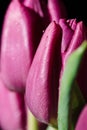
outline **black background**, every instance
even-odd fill
[[[1,34],[2,25],[4,17],[4,15],[8,6],[10,2],[10,0],[0,0],[0,32]]]
[[[77,18],[78,21],[83,20],[83,21],[87,26],[87,7],[86,0],[63,0],[66,6],[68,14],[68,18]]]

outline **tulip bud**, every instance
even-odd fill
[[[62,56],[63,59],[64,57],[63,63],[65,63],[65,59],[67,59],[67,58],[70,54],[71,53],[77,48],[80,46],[83,41],[87,39],[87,29],[82,21],[81,21],[77,23],[76,19],[64,20],[66,19],[60,19],[59,21],[59,25],[60,25],[63,31],[62,44],[61,50]]]
[[[8,90],[5,85],[2,79],[1,78],[0,76],[0,126],[2,129],[3,130],[25,130],[26,128],[26,114],[24,102],[24,98],[23,94],[19,94]]]
[[[66,61],[69,55],[81,45],[84,40],[87,40],[87,29],[83,22],[81,21],[77,23],[75,19],[67,20],[67,21],[63,19],[60,19],[59,23],[63,31],[62,44],[61,50],[62,56],[63,67],[62,70],[62,72],[65,66]],[[85,52],[84,56],[81,62],[81,63],[80,67],[81,66],[78,72],[77,78],[76,79],[79,86],[86,100],[87,100],[87,78],[86,80],[87,74],[87,68],[86,70],[87,62],[87,52]],[[61,75],[62,77],[62,73],[61,71]]]
[[[35,52],[41,37],[42,33],[42,28],[43,28],[42,24],[41,19],[38,14],[37,14],[33,11],[32,10],[27,8],[21,3],[17,0],[13,0],[10,4],[6,13],[6,16],[5,16],[3,28],[1,42],[1,69],[2,77],[7,87],[11,89],[11,90],[20,91],[24,91],[25,89],[26,80],[29,69]],[[37,30],[38,28],[38,32]]]
[[[82,129],[87,130],[87,105],[85,105],[78,119],[75,130],[84,130]]]
[[[55,23],[56,22],[51,22],[47,28],[46,29],[43,35],[37,50],[31,66],[28,76],[27,80],[26,87],[25,99],[29,108],[29,109],[39,121],[46,123],[53,123],[54,119],[58,118],[57,117],[57,112],[58,94],[58,86],[59,82],[58,81],[61,68],[61,59],[60,54],[61,56],[60,50],[61,44],[61,30],[60,26]]]

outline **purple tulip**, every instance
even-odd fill
[[[85,105],[78,119],[75,130],[87,130],[87,105]]]
[[[81,21],[77,23],[76,19],[72,19],[68,20],[64,19],[60,19],[59,21],[59,25],[60,25],[63,31],[62,43],[61,50],[63,62],[64,65],[66,59],[74,50],[80,46],[83,41],[87,39],[87,29],[83,22]]]
[[[82,21],[81,21],[77,23],[76,19],[67,20],[63,19],[60,19],[59,23],[63,31],[62,43],[61,48],[62,58],[63,66],[62,71],[63,71],[66,61],[68,57],[73,51],[79,47],[84,40],[87,40],[87,28]],[[77,82],[86,100],[87,100],[87,77],[86,79],[87,75],[87,68],[86,70],[87,64],[87,51],[84,56],[84,57],[81,62],[81,66],[79,70],[77,78]],[[61,75],[62,77],[62,73],[61,71]]]
[[[43,35],[37,50],[31,66],[28,76],[26,87],[25,99],[30,110],[35,116],[38,120],[43,122],[46,123],[50,122],[53,123],[52,121],[57,118],[57,111],[58,93],[58,86],[59,82],[58,81],[61,68],[61,59],[60,55],[61,55],[60,49],[61,45],[61,29],[59,25],[54,22],[51,22],[45,31]]]
[[[0,126],[2,129],[3,130],[25,130],[26,128],[26,114],[24,102],[24,98],[23,94],[19,94],[8,90],[5,85],[2,79],[1,80],[1,75],[0,77]]]
[[[64,4],[62,0],[24,0],[24,4],[28,7],[29,7],[39,14],[42,18],[43,17],[44,20],[44,24],[47,25],[52,21],[56,21],[58,23],[60,18],[66,18],[67,16],[67,12]]]
[[[22,92],[25,90],[26,81],[28,72],[33,59],[33,57],[35,53],[37,48],[43,32],[46,27],[50,22],[54,20],[58,23],[58,22],[61,17],[64,18],[66,15],[66,13],[64,5],[60,0],[48,0],[48,2],[44,1],[34,0],[33,1],[29,0],[12,0],[7,10],[4,21],[3,26],[1,41],[1,69],[2,77],[7,87],[12,90]]]
[[[25,89],[26,80],[29,69],[34,55],[39,42],[41,37],[43,28],[42,21],[39,15],[37,14],[32,10],[24,6],[22,2],[21,4],[18,0],[12,0],[9,6],[5,16],[3,28],[2,32],[1,45],[1,69],[2,77],[7,87],[11,89],[11,90],[20,91],[24,91]]]

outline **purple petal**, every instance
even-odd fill
[[[60,18],[66,18],[67,17],[67,13],[66,8],[63,2],[64,1],[58,0],[33,0],[35,1],[29,0],[24,0],[24,5],[30,8],[40,15],[41,18],[42,16],[45,25],[47,26],[50,22],[55,21],[58,23]]]
[[[87,104],[83,109],[81,113],[77,122],[75,130],[87,130]]]
[[[77,23],[76,19],[68,19],[66,22],[68,23],[72,30],[75,30],[76,28]]]
[[[66,18],[67,16],[67,14],[65,6],[62,0],[48,0],[48,9],[51,21],[56,21],[58,23],[60,18]]]
[[[82,21],[81,20],[78,24],[77,22],[76,30],[75,28],[74,34],[71,40],[69,47],[67,51],[67,55],[69,55],[71,52],[72,54],[72,50],[73,51],[80,46],[83,41],[87,39],[87,32],[86,34],[87,30],[87,29]]]
[[[25,6],[26,6],[33,10],[42,17],[43,17],[43,13],[39,0],[33,0],[35,1],[31,0],[24,0],[24,2],[23,2]]]
[[[45,32],[44,33],[39,46],[37,50],[34,58],[29,72],[27,81],[25,98],[28,106],[30,110],[35,116],[39,121],[47,123],[51,121],[51,119],[56,117],[57,115],[57,110],[58,92],[58,86],[59,80],[58,82],[60,72],[61,64],[60,50],[61,38],[61,28],[54,22],[52,22],[47,28]]]
[[[75,28],[74,33],[71,39],[71,41],[67,50],[64,54],[62,54],[63,67],[62,70],[63,72],[63,69],[65,65],[67,59],[70,54],[77,48],[81,45],[83,41],[87,39],[87,29],[82,21],[81,21],[79,22],[78,22],[76,27]],[[86,70],[87,64],[87,52],[86,52],[82,60],[78,74],[76,79],[79,86],[83,95],[87,101],[87,68]],[[69,24],[71,24],[69,20],[68,23]],[[61,73],[62,76],[62,72]]]
[[[21,94],[16,93],[8,90],[2,80],[0,76],[0,127],[4,130],[17,130],[22,129],[20,130],[25,130],[26,124],[26,114],[24,102],[24,96]]]
[[[67,49],[69,45],[72,38],[74,32],[69,24],[69,23],[66,22],[66,19],[60,19],[59,21],[59,25],[60,25],[63,31],[62,42],[61,49],[61,53],[64,53]]]
[[[66,30],[63,29],[65,25],[64,24],[63,26],[65,20],[61,20],[63,21],[63,25],[62,22],[60,22],[60,24],[64,32],[63,31],[64,35],[64,38],[62,38],[62,42],[63,40],[62,45],[62,52],[61,50],[62,55],[63,65],[65,65],[66,60],[69,55],[77,48],[80,46],[83,41],[87,39],[87,29],[82,21],[76,24],[76,20],[72,21],[74,20],[67,20],[67,24],[69,24],[67,26],[69,27],[70,25],[70,29],[68,28],[67,27],[65,28]],[[73,27],[74,25],[74,29],[76,30],[73,30],[73,34],[72,35],[71,31],[68,30],[71,30]],[[66,50],[64,53],[63,50],[66,49]],[[72,23],[73,21],[73,24]]]
[[[1,52],[1,70],[3,79],[7,86],[9,88],[13,90],[20,91],[24,91],[26,82],[27,75],[32,61],[34,55],[39,42],[42,34],[42,26],[40,17],[34,12],[31,10],[26,8],[17,0],[13,0],[10,4],[7,11],[5,18],[4,23],[2,34],[2,38],[1,45],[2,43]]]

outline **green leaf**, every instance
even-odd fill
[[[81,60],[87,48],[87,41],[84,41],[81,46],[72,53],[68,58],[66,62],[66,63],[62,77],[60,81],[59,95],[58,108],[58,130],[70,130],[72,129],[70,125],[71,123],[71,113],[70,115],[71,111],[70,113],[71,107],[71,99],[72,91],[75,79],[77,75],[78,70],[80,65]]]

